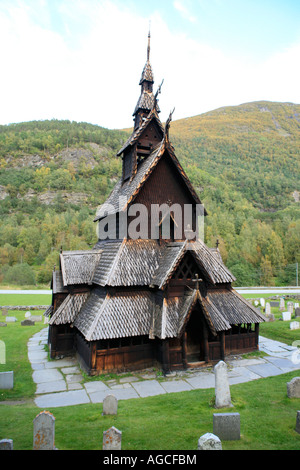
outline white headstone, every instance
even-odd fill
[[[285,309],[285,302],[283,298],[280,298],[280,304],[279,308],[281,311]]]
[[[222,450],[222,446],[221,441],[218,436],[215,435],[211,433],[206,433],[199,438],[198,443],[198,450]]]
[[[288,312],[282,312],[282,317],[283,321],[290,321],[291,319],[291,312],[287,311]]]
[[[30,318],[31,314],[30,310],[29,312],[28,310],[25,314],[25,318]]]
[[[5,320],[7,323],[14,322],[18,321],[17,320],[17,318],[12,316],[7,316]]]
[[[294,321],[290,323],[290,329],[292,330],[296,330],[300,328],[300,323],[298,321]]]
[[[271,314],[271,307],[269,302],[267,302],[265,308],[265,315],[267,316]]]
[[[232,407],[230,390],[228,378],[227,367],[226,363],[223,361],[219,361],[214,368],[215,380],[215,408]]]
[[[288,302],[287,305],[287,310],[292,314],[294,309],[294,305],[293,302]]]
[[[297,309],[295,308],[299,308],[299,303],[297,302],[294,303],[294,308]]]
[[[263,308],[265,305],[265,299],[264,298],[260,298],[260,304]]]
[[[259,305],[259,301],[257,300],[256,301],[255,299],[254,304],[256,307]]]

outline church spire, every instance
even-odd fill
[[[141,87],[141,94],[138,101],[133,114],[135,122],[134,129],[140,126],[143,117],[147,116],[153,107],[155,102],[154,98],[153,89],[154,78],[150,61],[150,40],[151,38],[149,29],[148,35],[147,56],[147,60],[142,72],[141,78],[139,84]]]
[[[147,61],[151,60],[150,59],[150,37],[151,39],[150,33],[150,29],[149,27],[148,37],[148,41],[147,56]]]

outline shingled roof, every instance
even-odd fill
[[[76,251],[63,251],[60,255],[60,263],[62,276],[63,286],[78,284],[90,284],[93,278],[94,272],[97,265],[100,259],[101,254],[101,250],[80,250]]]
[[[150,291],[122,292],[117,292],[113,294],[106,293],[104,296],[102,291],[95,289],[84,305],[76,319],[74,324],[83,335],[87,341],[92,341],[102,339],[116,338],[145,335],[149,334],[152,316],[152,312],[154,307],[153,296]]]
[[[72,324],[76,317],[80,311],[82,306],[87,299],[90,294],[89,292],[87,293],[78,293],[73,295],[69,294],[58,308],[51,317],[49,321],[49,325]]]

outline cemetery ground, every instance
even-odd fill
[[[300,435],[295,431],[296,415],[300,407],[300,399],[287,397],[287,384],[292,378],[300,375],[299,369],[289,373],[230,386],[233,408],[219,409],[214,408],[215,392],[214,388],[194,390],[186,392],[170,393],[151,397],[125,400],[119,400],[117,416],[102,415],[102,404],[86,404],[48,409],[55,417],[55,447],[61,450],[101,450],[103,432],[113,426],[122,431],[122,450],[196,450],[199,437],[206,433],[213,433],[213,414],[217,412],[239,413],[241,422],[241,439],[234,441],[222,441],[223,450],[300,450]],[[21,322],[24,318],[24,311],[10,310],[8,315],[16,317],[18,321],[1,328],[0,338],[6,345],[6,364],[0,364],[0,371],[14,371],[14,387],[10,390],[0,390],[0,439],[13,439],[14,450],[33,450],[33,420],[42,410],[34,404],[36,385],[32,379],[32,371],[28,356],[27,342],[29,338],[45,326],[43,322],[30,326],[21,326]],[[272,308],[276,321],[263,324],[260,331],[261,335],[282,341],[290,345],[295,341],[300,339],[300,330],[289,330],[289,322],[277,321],[281,314],[278,308]],[[0,305],[47,305],[50,301],[50,296],[0,294]],[[118,375],[109,374],[98,378],[103,381],[113,379],[118,380]],[[154,370],[158,381],[161,374],[159,370]],[[32,315],[41,315],[43,311],[34,311]],[[84,380],[98,380],[85,376]],[[268,294],[259,297],[269,298]],[[250,356],[264,353],[256,352]],[[6,321],[3,316],[0,321]]]

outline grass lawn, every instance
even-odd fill
[[[217,410],[214,407],[214,389],[189,391],[152,397],[119,401],[118,416],[102,416],[102,404],[91,404],[49,409],[55,416],[55,445],[59,450],[102,450],[102,432],[112,426],[122,431],[122,450],[196,450],[198,438],[207,432],[213,432],[213,414],[217,412],[239,412],[241,419],[241,439],[237,441],[223,441],[222,445],[224,450],[300,450],[300,434],[295,432],[296,414],[300,407],[300,399],[287,399],[286,383],[294,377],[300,375],[299,371],[231,386],[233,408]],[[32,380],[32,370],[27,357],[27,342],[30,337],[45,325],[37,323],[32,327],[23,327],[19,324],[24,317],[24,311],[10,311],[10,315],[16,316],[20,320],[0,329],[0,339],[6,344],[6,364],[0,364],[0,371],[14,370],[15,385],[13,390],[0,390],[0,400],[6,403],[0,405],[0,439],[13,439],[15,450],[31,450],[33,441],[33,419],[41,410],[34,405],[35,385]],[[36,296],[26,296],[26,305],[40,303]],[[265,323],[266,329],[277,324],[285,330],[285,322]],[[294,336],[288,340],[293,341],[300,332],[291,330]],[[3,298],[4,294],[0,294],[0,304],[4,306]],[[17,294],[18,304],[22,294]],[[24,403],[17,404],[18,399]]]

